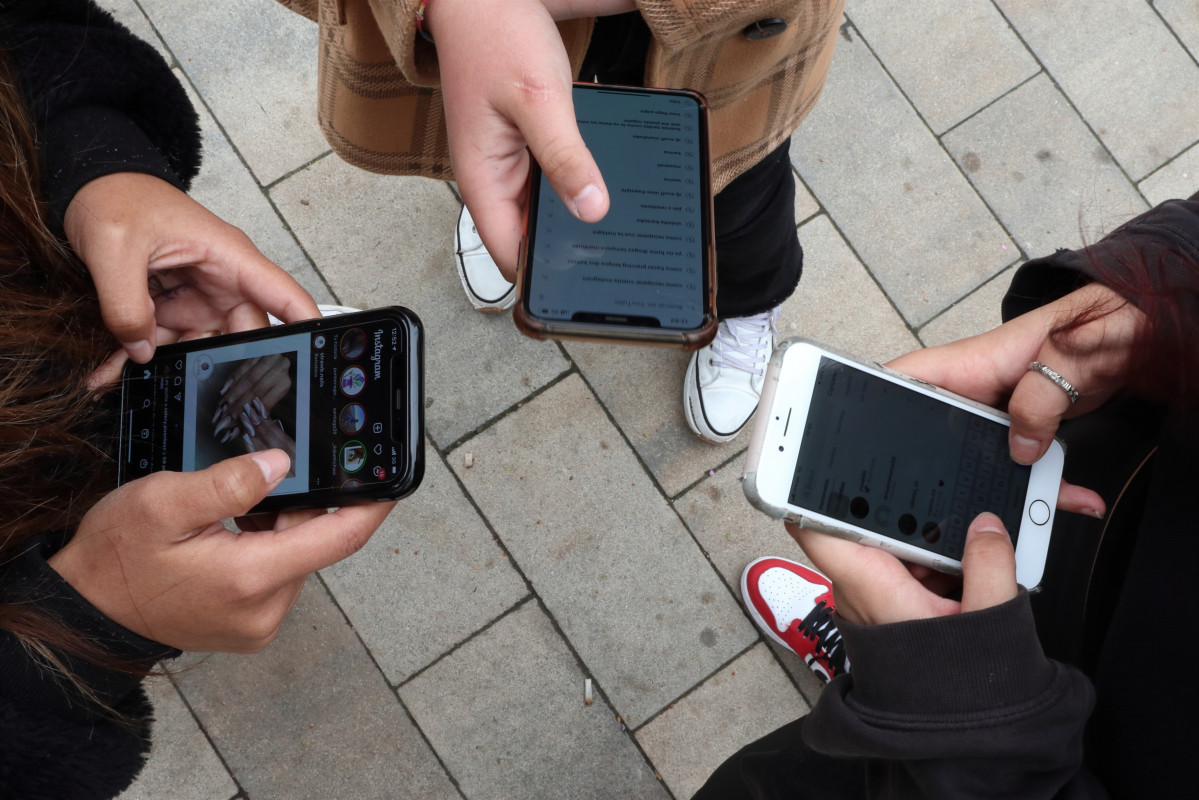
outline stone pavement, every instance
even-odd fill
[[[401,503],[363,551],[313,577],[277,641],[259,656],[211,656],[151,686],[159,716],[151,764],[124,797],[187,800],[358,798],[688,798],[722,759],[747,742],[806,712],[821,687],[794,658],[767,643],[740,608],[740,569],[758,554],[800,555],[785,531],[745,503],[738,483],[746,437],[716,448],[689,433],[681,412],[682,354],[652,349],[534,342],[519,335],[507,315],[485,316],[469,309],[453,269],[451,247],[459,204],[451,186],[428,180],[370,175],[332,156],[315,123],[316,27],[268,0],[103,0],[120,18],[166,53],[191,91],[203,119],[207,161],[193,194],[246,233],[320,300],[362,307],[399,303],[416,310],[427,328],[427,475],[421,490]],[[824,97],[794,138],[792,161],[802,184],[794,213],[806,254],[805,277],[781,316],[783,335],[806,335],[879,361],[996,325],[1000,298],[1015,267],[1025,259],[1093,239],[1149,205],[1199,189],[1199,2],[1188,0],[851,0]],[[582,703],[586,678],[595,684],[595,704]]]

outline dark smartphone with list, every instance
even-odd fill
[[[419,318],[408,309],[395,306],[162,346],[148,364],[128,363],[123,371],[117,482],[122,484],[159,470],[199,471],[221,460],[254,451],[277,448],[287,451],[293,464],[288,476],[252,512],[331,507],[402,498],[417,488],[424,473],[423,329]]]
[[[566,209],[535,162],[529,180],[525,237],[521,246],[514,320],[522,332],[534,338],[580,339],[673,346],[691,350],[707,345],[716,334],[715,269],[707,102],[696,92],[575,83],[572,96],[580,132],[602,173],[610,196],[610,212],[596,224],[579,221]]]

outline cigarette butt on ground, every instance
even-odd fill
[[[584,702],[585,705],[590,706],[593,702],[592,680],[589,678],[585,679]]]
[[[469,468],[473,467],[474,461],[474,457],[472,452],[464,452],[464,467]]]

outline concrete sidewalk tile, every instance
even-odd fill
[[[176,0],[139,0],[179,62],[262,184],[268,184],[330,149],[317,124],[317,25],[275,2],[243,2],[236,0],[180,3]]]
[[[1046,75],[1040,75],[943,137],[945,146],[1029,258],[1050,254],[1058,247],[1080,247],[1083,236],[1092,241],[1103,231],[1112,229],[1112,220],[1121,220],[1144,209],[1144,200]],[[1011,261],[1020,254],[1008,252]]]
[[[265,256],[286,270],[320,303],[332,303],[334,299],[319,274],[305,255],[251,174],[247,170],[210,114],[200,104],[189,86],[188,92],[199,113],[203,145],[203,161],[200,173],[193,182],[189,193],[195,200],[225,221],[241,229]]]
[[[401,501],[360,553],[321,571],[322,577],[390,682],[400,683],[500,615],[527,595],[527,588],[475,512],[435,451],[428,447],[424,481],[416,492]]]
[[[1166,200],[1177,198],[1185,199],[1199,191],[1199,145],[1195,145],[1168,164],[1141,182],[1139,188],[1151,205],[1155,205]]]
[[[1134,181],[1139,180],[1199,138],[1199,108],[1192,100],[1199,92],[1199,67],[1145,0],[1055,0],[1049,3],[1026,0],[995,0],[1000,9]]]
[[[886,0],[871,2],[851,2],[846,14],[935,133],[944,132],[1040,70],[1039,65],[989,0]]]
[[[178,676],[179,687],[250,800],[321,800],[352,797],[356,800],[461,800],[446,774],[319,581],[310,577],[276,640],[264,651],[253,656],[213,655]]]
[[[635,727],[754,641],[753,629],[666,501],[662,498],[580,378],[572,375],[450,453],[447,460],[564,632],[630,726]],[[474,453],[474,468],[461,468],[461,450]]]
[[[529,602],[400,688],[401,697],[457,781],[464,795],[472,800],[607,800],[611,798],[666,800],[667,794],[601,695],[602,681],[595,688],[593,705],[584,705],[584,672],[536,603]]]
[[[746,445],[743,436],[720,446],[699,439],[688,427],[683,410],[684,379],[691,354],[682,351],[632,346],[570,342],[565,345],[570,355],[641,458],[669,496],[674,496]]]
[[[144,686],[154,706],[154,720],[151,752],[145,767],[132,785],[119,795],[118,800],[158,800],[169,797],[173,800],[228,800],[238,793],[238,789],[171,682],[165,676],[146,679]]]
[[[780,520],[771,518],[747,502],[741,483],[744,461],[744,454],[677,499],[675,508],[711,560],[739,604],[745,605],[740,583],[743,570],[751,561],[764,556],[777,556],[813,566],[810,561],[789,534]],[[767,641],[809,702],[815,702],[823,688],[821,681],[796,655],[771,640]]]
[[[453,236],[460,207],[445,183],[422,178],[373,175],[330,156],[277,184],[270,192],[278,207],[342,302],[360,308],[400,303],[420,315],[426,334],[426,427],[436,445],[446,447],[561,374],[569,366],[554,343],[534,341],[518,333],[509,314],[482,314],[470,308],[454,267]]]
[[[916,348],[919,344],[899,314],[824,214],[800,227],[799,235],[805,251],[804,272],[796,292],[785,304],[779,323],[780,338],[802,336],[846,351],[862,359],[884,361]],[[743,436],[748,444],[748,430]]]
[[[852,27],[847,29],[837,48],[823,95],[792,141],[791,158],[801,176],[908,322],[918,326],[1011,262],[1002,247],[1009,239]]]
[[[1188,49],[1192,56],[1199,59],[1199,6],[1192,0],[1153,0],[1154,7]]]
[[[1002,322],[1001,304],[1016,270],[1014,266],[1004,271],[920,329],[919,336],[925,346],[930,347],[948,343],[980,334],[999,326]]]
[[[638,741],[676,798],[688,798],[701,788],[712,772],[739,749],[808,713],[809,706],[788,680],[765,646],[758,645],[702,684],[636,733]]]

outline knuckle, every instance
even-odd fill
[[[226,510],[229,516],[235,516],[249,509],[258,499],[254,488],[252,471],[258,471],[253,464],[244,464],[242,460],[226,462],[221,468],[212,471],[210,477],[210,486],[212,495],[220,508]]]

